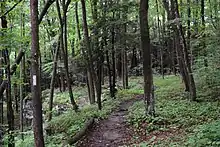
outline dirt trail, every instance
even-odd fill
[[[120,104],[118,109],[117,109],[105,120],[103,120],[94,125],[93,128],[90,129],[85,138],[78,142],[77,147],[116,147],[124,145],[129,141],[132,135],[131,132],[126,124],[126,116],[128,113],[128,109],[134,102],[138,100],[138,97],[137,97],[130,100],[125,101]]]

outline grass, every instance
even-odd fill
[[[155,136],[155,132],[163,133],[166,132],[170,132],[167,139],[162,138],[160,139],[154,139],[157,141],[152,141],[142,142],[138,145],[157,146],[193,146],[209,146],[214,144],[214,146],[220,146],[220,145],[216,145],[219,143],[219,134],[214,131],[209,134],[206,134],[208,128],[212,128],[214,130],[220,127],[220,123],[218,126],[214,126],[219,123],[212,123],[219,119],[220,109],[218,102],[205,101],[197,102],[193,102],[189,101],[186,93],[184,93],[183,85],[178,77],[172,76],[168,76],[163,79],[159,78],[161,77],[156,77],[154,80],[155,85],[158,87],[155,92],[156,92],[156,117],[148,117],[144,115],[145,110],[144,107],[144,103],[141,101],[136,103],[129,109],[128,122],[131,125],[135,128],[134,130],[140,134],[144,132],[144,135],[152,137],[160,138],[160,134]],[[208,144],[204,144],[204,140],[209,140]],[[210,140],[210,136],[212,136],[213,140]],[[205,132],[202,128],[206,127]],[[200,144],[200,137],[202,138]]]
[[[220,129],[219,115],[220,111],[219,103],[214,101],[191,102],[184,91],[184,86],[179,77],[175,76],[165,76],[164,80],[161,76],[154,76],[154,84],[156,87],[155,93],[156,97],[156,117],[147,117],[144,115],[145,110],[143,101],[139,101],[129,108],[129,114],[127,118],[128,123],[132,126],[133,130],[137,132],[134,135],[135,146],[162,146],[166,147],[171,146],[188,146],[192,147],[197,146],[220,146],[219,144],[220,133],[218,133]],[[53,131],[51,136],[45,136],[46,146],[51,147],[57,147],[62,146],[65,141],[71,136],[72,136],[81,129],[84,124],[89,118],[94,117],[98,119],[105,119],[119,104],[123,100],[132,98],[136,95],[143,94],[143,84],[144,82],[142,77],[131,77],[129,80],[129,89],[122,89],[118,90],[117,97],[116,99],[111,99],[105,90],[103,96],[107,101],[103,102],[103,110],[99,111],[96,105],[85,105],[78,114],[70,110],[61,115],[53,117],[52,121],[47,124],[49,128]],[[18,140],[16,145],[19,146],[26,147],[33,146],[33,135],[25,135],[25,141]],[[74,89],[74,94],[77,101],[79,101],[81,97],[87,97],[86,87],[79,87]],[[66,104],[69,100],[68,93],[63,93],[55,95],[55,103]],[[165,134],[166,138],[160,136],[160,134]],[[200,91],[199,91],[198,95],[202,95]],[[146,136],[145,140],[142,138]],[[142,133],[140,137],[140,133]]]
[[[104,98],[106,101],[103,102],[103,107],[102,111],[98,110],[97,105],[86,105],[77,113],[70,109],[61,115],[57,116],[54,116],[52,120],[48,123],[45,125],[52,130],[52,135],[50,136],[45,135],[45,139],[46,145],[48,147],[59,147],[63,145],[66,140],[73,136],[84,126],[85,122],[91,118],[92,117],[94,117],[98,119],[105,119],[120,103],[120,102],[131,98],[138,93],[138,90],[133,90],[127,89],[125,90],[119,90],[117,94],[117,98],[115,99],[110,98],[106,90],[103,94]],[[22,147],[29,147],[33,146],[33,133],[29,133],[31,134],[26,135],[24,141],[21,141],[18,136],[17,140],[16,145]],[[57,93],[54,97],[54,103],[57,104],[67,104],[69,100],[68,92],[65,92],[61,93]],[[80,99],[85,97],[87,96],[87,92],[85,87],[77,87],[73,89],[74,96],[76,100],[76,101],[80,101]],[[45,90],[44,94],[45,98],[44,107],[46,110],[48,107],[48,100],[47,96],[48,94]]]

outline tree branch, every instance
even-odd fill
[[[0,17],[1,19],[4,15],[5,16],[15,8],[22,0],[19,0],[16,4],[7,11],[2,15]]]
[[[38,23],[39,24],[40,24],[43,18],[47,12],[47,11],[51,5],[56,1],[54,0],[47,0],[47,1],[44,7],[39,16]]]
[[[71,1],[72,0],[68,0],[65,5],[64,10],[64,12],[67,12],[68,7]]]

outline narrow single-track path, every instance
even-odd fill
[[[97,123],[89,130],[87,134],[82,140],[77,143],[77,147],[116,147],[124,145],[128,143],[132,136],[132,131],[130,131],[128,126],[126,123],[126,116],[128,113],[128,109],[135,101],[140,100],[140,96],[136,96],[135,98],[122,102],[119,106],[119,108],[114,111],[108,118],[109,119],[102,120]]]

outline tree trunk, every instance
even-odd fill
[[[146,114],[154,116],[155,114],[155,110],[153,90],[153,79],[151,63],[151,55],[150,38],[149,34],[148,17],[148,9],[149,5],[148,4],[148,0],[141,0],[140,3],[140,23],[141,41],[141,46],[143,53],[143,59],[144,77],[144,92],[145,102]]]
[[[179,34],[181,38],[182,47],[184,55],[184,61],[185,59],[184,63],[186,64],[186,68],[187,76],[189,80],[189,87],[191,99],[194,101],[196,100],[196,88],[194,79],[192,71],[190,64],[188,53],[189,49],[187,49],[186,41],[184,35],[182,26],[181,22],[177,22],[177,26],[179,33]],[[179,17],[178,6],[178,2],[179,1],[175,0],[175,9],[176,19],[179,20],[180,16]]]
[[[23,99],[25,96],[24,91],[24,87],[23,85],[24,81],[24,77],[25,73],[24,75],[25,71],[24,73],[25,67],[24,68],[25,64],[25,59],[23,56],[22,62],[20,66],[20,78],[22,81],[22,83],[20,85],[20,131],[23,132],[24,129],[23,124],[24,120],[23,115]],[[24,140],[24,136],[23,133],[21,133],[21,137],[23,141]]]
[[[208,67],[208,63],[206,50],[205,35],[205,0],[201,0],[201,15],[202,29],[203,33],[202,38],[203,36],[202,46],[204,51],[203,56],[204,54],[204,66],[207,67]]]
[[[12,105],[11,85],[11,73],[10,64],[9,51],[6,46],[2,51],[4,60],[4,62],[6,65],[6,71],[5,69],[6,75],[6,81],[5,79],[6,85],[5,84],[6,93],[7,111],[8,131],[7,129],[8,135],[8,147],[13,147],[15,146],[14,139],[14,113]],[[7,33],[7,22],[6,17],[5,15],[1,17],[1,26],[3,30],[2,32],[3,36]],[[5,5],[4,0],[2,4],[1,3],[1,7],[4,11],[5,9]]]
[[[33,127],[34,131],[35,147],[44,147],[43,127],[42,126],[42,112],[41,93],[40,82],[39,63],[39,34],[38,15],[38,0],[30,0],[30,4],[31,20],[31,41],[32,39],[31,46],[31,56],[32,60],[31,65],[31,86],[33,105]]]
[[[22,83],[21,83],[19,88],[20,92],[20,132],[22,132],[21,135],[21,139],[24,140],[24,136],[23,134],[24,128],[24,124],[23,109],[23,100],[25,96],[25,87],[23,83],[25,83],[26,82],[25,77],[26,79],[25,74],[25,55],[24,55],[21,62],[20,69],[20,78]],[[20,25],[21,32],[20,36],[23,37],[25,37],[25,17],[24,13],[21,13],[21,27]],[[22,45],[24,46],[23,43]]]
[[[50,90],[49,105],[49,111],[48,120],[49,122],[52,118],[53,101],[54,90],[55,78],[56,80],[57,65],[58,56],[60,45],[60,40],[61,36],[60,35],[58,40],[56,49],[54,59],[53,66],[52,79],[51,77]]]
[[[183,51],[182,53],[180,47],[181,49],[179,34],[176,30],[175,38],[175,42],[174,42],[175,44],[177,56],[177,59],[179,67],[180,73],[183,79],[185,87],[185,91],[188,92],[190,91],[189,83],[189,79],[187,78],[186,67],[184,66]]]
[[[66,28],[66,15],[68,4],[67,6],[68,2],[67,0],[67,5],[66,3],[64,8],[63,6],[63,18],[62,18],[59,4],[58,0],[56,0],[57,11],[58,13],[60,24],[61,37],[60,42],[60,47],[62,52],[64,63],[65,70],[65,74],[67,82],[67,85],[69,93],[70,101],[73,107],[73,110],[77,111],[78,109],[78,107],[74,99],[72,90],[71,81],[70,77],[69,76],[68,61],[67,50],[67,34],[64,33],[67,33]]]
[[[75,15],[76,23],[78,38],[80,42],[81,40],[81,38],[80,27],[78,13],[78,2],[75,2]]]
[[[89,36],[87,23],[86,10],[85,0],[81,0],[82,9],[83,23],[84,36],[86,43],[87,50],[88,52],[86,56],[87,60],[88,76],[88,81],[91,99],[90,97],[90,102],[92,105],[95,101],[95,97],[94,82],[93,75],[96,75],[92,72],[94,71],[93,67],[92,52],[90,44],[90,41]]]
[[[158,35],[159,39],[160,53],[160,68],[161,74],[164,80],[164,74],[163,59],[163,49],[161,43],[161,31],[160,26],[159,11],[158,0],[156,0],[157,14],[157,21]]]
[[[110,94],[113,99],[114,97],[114,89],[113,91],[114,87],[113,89],[112,76],[112,71],[110,63],[109,54],[109,53],[107,49],[105,53],[106,55],[106,59],[108,71],[109,81]]]
[[[137,50],[135,46],[134,46],[132,50],[132,54],[131,65],[130,69],[132,69],[138,65],[137,52]]]
[[[123,88],[126,89],[128,88],[128,72],[127,65],[128,67],[127,62],[127,42],[126,37],[127,27],[127,23],[126,21],[123,25],[124,27],[123,34],[124,32],[124,38],[123,43],[124,47],[122,49],[122,55],[121,53],[122,57],[122,76]],[[123,19],[124,17],[127,22],[127,16],[128,9],[126,5],[124,9],[123,17]]]
[[[3,51],[0,51],[0,83],[3,83],[4,72],[3,68],[4,66],[3,55]],[[4,122],[4,109],[3,111],[4,107],[3,108],[4,101],[4,97],[3,93],[1,94],[0,92],[0,107],[1,121],[0,121],[2,125]]]
[[[98,0],[93,0],[92,2],[91,0],[91,5],[92,11],[93,21],[95,28],[93,29],[94,35],[94,50],[95,50],[97,55],[95,56],[97,56],[96,60],[97,66],[96,64],[97,69],[95,74],[94,72],[94,77],[96,86],[94,87],[96,87],[97,101],[99,110],[101,110],[102,106],[101,101],[102,85],[101,80],[102,82],[102,66],[104,61],[103,50],[102,52],[100,45],[99,47],[98,32],[98,11],[97,6]]]
[[[190,65],[192,68],[193,62],[193,57],[192,50],[189,48],[191,48],[190,44],[191,34],[191,24],[190,26],[191,22],[190,19],[191,21],[191,6],[190,8],[191,4],[190,0],[187,0],[187,7],[188,5],[187,11],[188,15],[187,26],[187,47],[189,50],[191,54],[190,59]]]
[[[196,6],[194,17],[194,22],[195,30],[195,34],[198,35],[199,31],[198,19],[197,21],[198,17],[198,9]],[[197,6],[199,5],[199,0],[194,0],[194,5]]]
[[[177,59],[179,66],[180,73],[183,79],[185,86],[185,91],[186,91],[190,92],[189,75],[187,70],[187,66],[185,62],[183,47],[182,47],[180,42],[181,40],[181,36],[180,29],[178,29],[177,25],[179,26],[179,25],[171,24],[170,26],[169,24],[169,29],[170,29],[174,30],[175,42],[172,42],[176,44],[175,48],[176,46]],[[168,17],[167,15],[168,20],[172,20],[176,19],[176,14],[174,13],[178,13],[176,11],[175,2],[172,0],[170,1],[170,5],[166,0],[163,0],[164,7],[167,12]]]
[[[111,31],[111,38],[112,36],[111,41],[111,46],[112,44],[111,49],[112,64],[112,88],[111,97],[114,98],[115,98],[116,88],[116,70],[115,55],[115,30],[114,25]],[[114,11],[113,13],[113,20],[114,18]]]
[[[8,140],[8,147],[13,147],[15,146],[14,141],[14,133],[13,135],[14,127],[14,113],[12,105],[11,87],[11,78],[10,63],[9,52],[7,48],[6,48],[4,49],[3,50],[3,54],[6,65],[7,63],[6,74],[7,83],[6,86],[6,94],[7,108],[7,112],[8,128],[8,135],[9,133]],[[3,29],[7,29],[7,23],[6,16],[3,16],[1,20],[2,26]],[[6,31],[5,32],[6,34]]]

